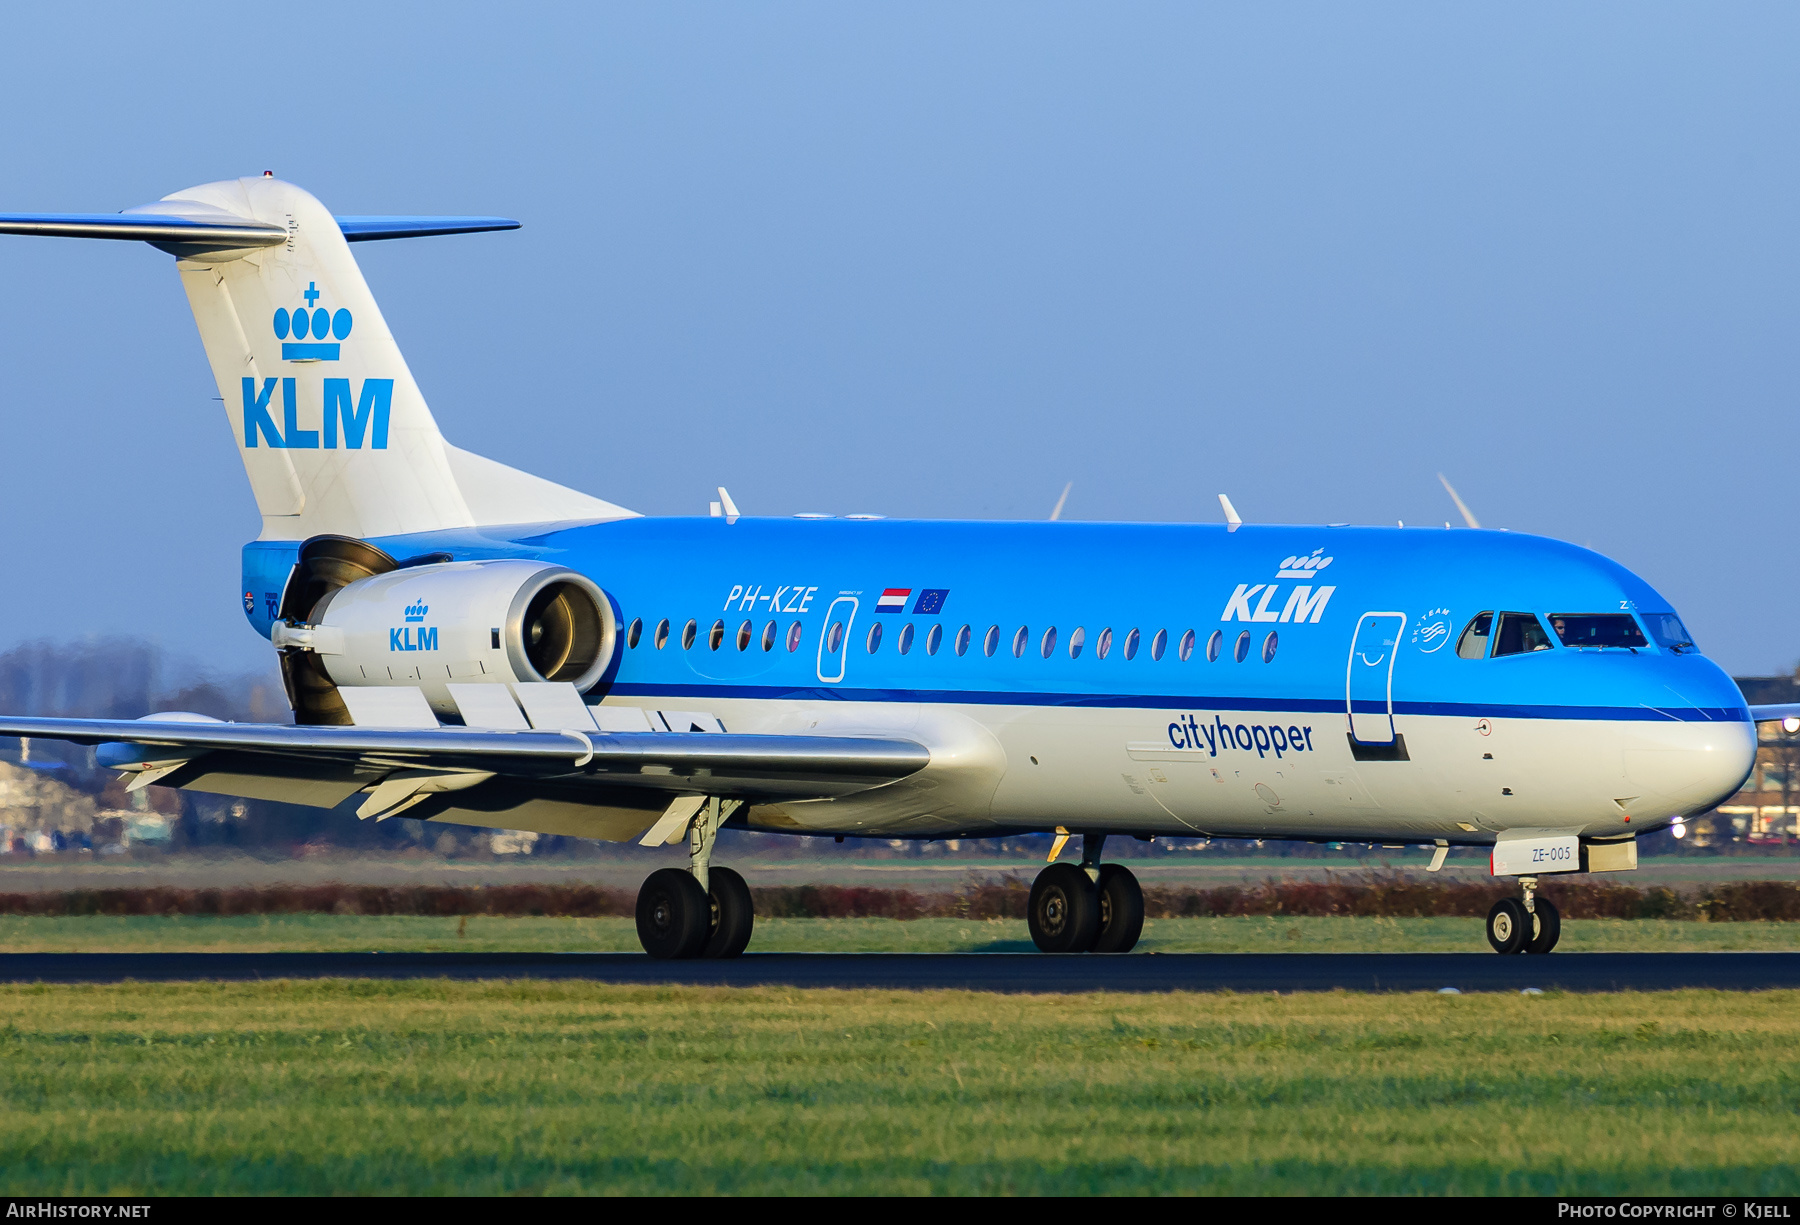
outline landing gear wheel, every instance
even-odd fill
[[[708,940],[711,908],[708,897],[690,873],[676,869],[662,869],[652,874],[640,889],[636,909],[636,924],[641,943],[647,953],[657,959],[685,959],[700,955]]]
[[[1495,903],[1487,916],[1486,927],[1487,938],[1497,953],[1512,954],[1522,952],[1531,929],[1530,917],[1519,899],[1507,898]]]
[[[710,933],[700,956],[709,959],[726,959],[738,957],[744,950],[752,935],[754,920],[753,904],[750,890],[741,875],[729,868],[713,866],[709,869],[710,897]]]
[[[1125,953],[1132,949],[1140,937],[1145,915],[1142,891],[1133,874],[1120,864],[1101,865],[1096,889],[1098,905],[1097,931],[1092,951],[1102,953]]]
[[[1051,953],[1084,952],[1093,947],[1099,924],[1098,890],[1085,872],[1074,864],[1056,863],[1040,872],[1033,884],[1028,904],[1028,924],[1033,941],[1040,951]]]
[[[1555,906],[1547,899],[1541,896],[1535,897],[1531,938],[1525,942],[1524,951],[1531,954],[1542,954],[1552,952],[1560,937],[1560,916]]]

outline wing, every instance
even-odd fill
[[[675,795],[708,795],[756,803],[833,798],[876,787],[917,772],[930,762],[930,751],[916,742],[898,738],[700,733],[437,729],[241,724],[183,719],[112,720],[0,717],[0,734],[107,746],[102,763],[137,774],[132,790],[150,783],[332,808],[358,792],[368,793],[358,815],[384,817],[398,813],[593,837],[628,837],[648,825]]]
[[[1784,720],[1790,718],[1800,718],[1800,703],[1787,703],[1785,704],[1751,705],[1749,708],[1752,720],[1758,723]]]

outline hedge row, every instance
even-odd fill
[[[319,913],[369,915],[632,916],[636,892],[585,885],[373,886],[327,884],[224,889],[135,888],[0,894],[0,915],[245,915]],[[1200,888],[1150,886],[1144,893],[1149,917],[1262,916],[1483,916],[1498,898],[1517,895],[1515,886],[1500,882],[1440,882],[1395,876]],[[1695,919],[1718,921],[1800,920],[1800,886],[1784,882],[1742,882],[1714,885],[1690,892],[1586,881],[1552,882],[1541,889],[1566,918]],[[955,892],[919,893],[910,890],[820,885],[754,888],[756,913],[766,917],[1024,918],[1029,887],[1019,879],[976,884]]]

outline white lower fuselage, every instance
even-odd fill
[[[1749,769],[1756,748],[1753,723],[1401,716],[1394,723],[1406,746],[1407,760],[1355,760],[1343,715],[1007,706],[797,702],[715,699],[708,706],[731,732],[903,735],[931,748],[933,763],[915,777],[839,799],[757,806],[748,813],[750,827],[784,832],[862,836],[971,836],[1063,827],[1073,832],[1403,842],[1488,843],[1509,830],[1614,837],[1658,829],[1731,795]],[[1300,729],[1300,749],[1267,747],[1269,728]],[[693,705],[692,697],[630,702],[650,710]]]

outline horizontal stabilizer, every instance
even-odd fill
[[[287,241],[288,231],[280,226],[221,215],[216,218],[128,212],[113,214],[0,214],[0,234],[144,241],[188,245],[275,246]],[[501,217],[414,216],[334,216],[346,241],[353,242],[521,229],[521,222]]]
[[[496,217],[420,216],[335,216],[335,220],[347,241],[352,243],[366,241],[521,229],[518,220]]]
[[[0,234],[127,240],[218,247],[274,246],[286,242],[288,235],[284,227],[220,214],[216,217],[194,217],[149,213],[120,213],[116,214],[0,214]]]

